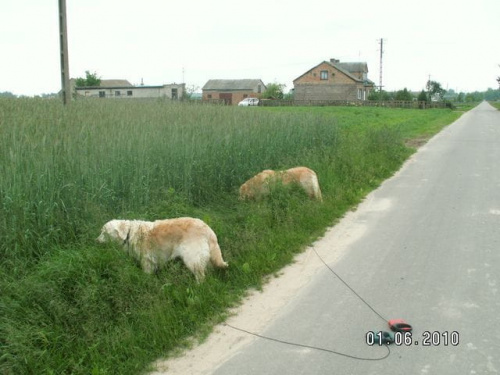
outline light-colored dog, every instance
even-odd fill
[[[205,278],[205,270],[210,260],[215,267],[224,268],[229,266],[223,259],[216,235],[210,227],[200,219],[185,217],[175,219],[159,220],[153,222],[133,220],[111,220],[103,226],[97,241],[102,243],[112,241],[123,245],[124,249],[139,261],[143,270],[148,273],[153,272],[170,260],[179,257],[195,276],[198,283]]]
[[[270,185],[279,181],[284,185],[295,183],[302,187],[309,197],[322,201],[322,196],[317,176],[314,171],[306,167],[296,167],[283,171],[264,170],[244,183],[239,189],[240,199],[259,199],[269,194],[270,190]]]

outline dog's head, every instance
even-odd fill
[[[112,220],[103,225],[101,230],[101,234],[99,236],[96,240],[101,243],[111,241],[119,243],[124,243],[127,239],[130,229],[130,222],[126,220]]]
[[[268,180],[276,174],[276,172],[272,170],[264,170],[245,182],[239,189],[239,196],[240,200],[251,199],[258,198],[268,193]]]

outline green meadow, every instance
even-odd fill
[[[0,108],[0,374],[135,374],[144,372],[152,361],[189,345],[189,338],[203,339],[215,324],[224,320],[230,307],[236,306],[249,288],[259,288],[311,242],[385,179],[391,176],[413,152],[412,140],[428,138],[461,115],[448,109],[425,110],[333,107],[245,108],[151,101],[105,100],[76,101],[66,109],[58,101],[30,99],[1,99]],[[206,281],[199,285],[181,262],[174,261],[156,275],[147,275],[118,246],[97,244],[95,240],[105,222],[115,218],[153,220],[181,216],[196,216],[207,222],[217,234],[224,258],[230,265],[227,270],[209,270]],[[268,198],[260,202],[238,201],[238,187],[262,169],[284,169],[300,165],[307,166],[318,172],[324,203],[310,201],[300,189],[276,188]]]
[[[489,102],[492,106],[500,110],[500,102],[496,101],[498,102],[494,102],[493,101]]]

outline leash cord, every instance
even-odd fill
[[[308,345],[290,342],[258,334],[254,332],[248,331],[238,327],[233,326],[225,322],[224,325],[238,331],[263,339],[283,344],[292,346],[305,348],[334,354],[353,359],[359,360],[370,361],[378,361],[386,359],[391,353],[388,345],[385,345],[387,349],[387,353],[383,357],[375,358],[367,358],[355,356],[320,347],[310,346]],[[379,317],[385,322],[388,321],[379,313],[364,299],[344,280],[330,267],[318,253],[314,247],[311,247],[321,261],[331,272],[335,276],[354,294],[368,307]]]
[[[379,317],[380,317],[386,324],[388,320],[386,319],[379,313],[364,299],[345,281],[326,263],[313,246],[312,248],[314,252],[315,252],[317,256],[328,269],[354,294],[369,308]]]
[[[262,335],[239,328],[226,323],[223,324],[233,329],[256,337],[275,342],[291,346],[306,348],[338,355],[353,359],[359,360],[370,361],[378,361],[386,359],[390,354],[390,349],[388,345],[385,345],[387,349],[387,353],[383,357],[375,358],[369,358],[359,357],[347,354],[324,348],[312,346],[296,343],[286,341]]]

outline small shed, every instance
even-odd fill
[[[222,79],[213,79],[215,80],[210,80],[202,87],[202,100],[206,102],[215,101],[224,101],[225,104],[230,105],[237,105],[242,100],[248,97],[255,97],[259,98],[266,89],[265,85],[261,79],[238,79],[234,80]]]

